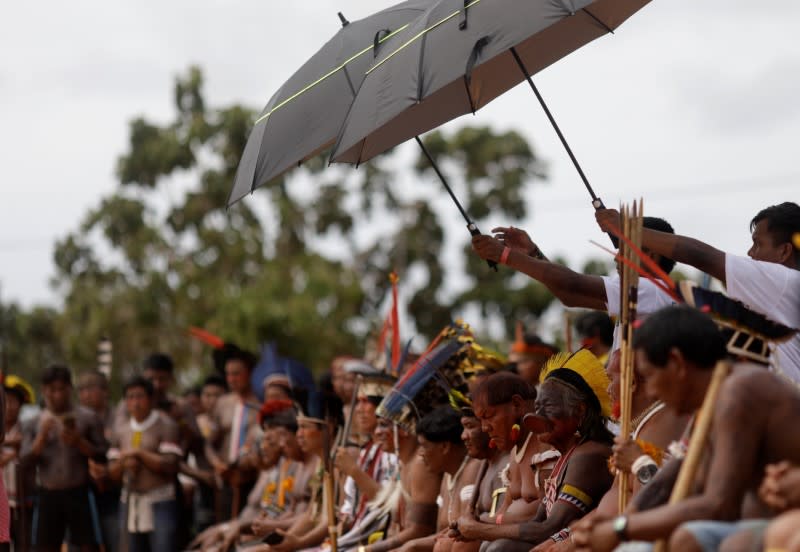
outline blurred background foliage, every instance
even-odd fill
[[[140,117],[130,122],[128,147],[117,160],[118,185],[110,196],[99,198],[73,231],[54,244],[55,275],[51,283],[64,301],[60,309],[34,308],[28,311],[0,302],[4,367],[34,377],[49,360],[62,359],[79,371],[95,367],[97,340],[106,335],[114,345],[114,372],[116,381],[137,369],[142,358],[155,349],[171,353],[187,381],[210,367],[208,348],[188,337],[188,326],[199,326],[255,351],[264,341],[275,340],[280,353],[304,361],[316,372],[326,369],[334,354],[360,354],[386,314],[390,271],[400,273],[404,318],[414,320],[419,348],[452,318],[464,312],[480,313],[479,327],[494,319],[501,341],[512,337],[515,320],[542,315],[553,299],[542,285],[508,270],[493,272],[470,251],[467,231],[422,154],[408,164],[399,151],[390,152],[358,168],[328,166],[324,155],[264,186],[227,210],[226,201],[256,111],[240,104],[216,109],[205,104],[202,71],[193,66],[175,80],[174,120],[161,124]],[[452,133],[430,132],[424,143],[444,169],[468,211],[485,231],[488,217],[511,225],[527,217],[526,190],[546,179],[546,166],[519,132],[495,132],[489,127],[464,127]],[[597,261],[584,268],[591,273],[605,273],[611,264]],[[462,289],[453,289],[450,278],[457,270]]]

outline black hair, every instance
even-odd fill
[[[297,431],[298,427],[296,414],[293,408],[288,408],[286,409],[264,417],[263,416],[262,426],[269,428],[284,428],[293,433]]]
[[[200,388],[202,389],[207,386],[216,386],[221,388],[227,391],[227,384],[224,378],[217,374],[212,374],[205,378]]]
[[[155,392],[152,382],[140,375],[136,375],[126,381],[122,389],[124,397],[129,389],[137,388],[141,388],[144,390],[148,397],[152,398],[154,396]]]
[[[77,385],[78,389],[82,389],[92,387],[100,387],[101,389],[108,390],[109,385],[108,378],[102,372],[96,371],[83,372],[78,376]]]
[[[143,361],[143,370],[150,370],[158,372],[165,372],[171,374],[174,372],[174,364],[172,358],[166,354],[157,352],[150,355]]]
[[[686,359],[704,369],[712,369],[716,363],[727,356],[726,342],[722,333],[710,317],[696,309],[685,305],[675,305],[660,310],[648,316],[640,327],[635,331],[633,345],[634,349],[641,349],[655,367],[664,367],[668,360],[670,351],[673,347],[678,349]]]
[[[673,234],[675,233],[674,228],[664,219],[657,217],[644,216],[642,221],[643,227],[661,232]],[[669,274],[673,269],[675,265],[675,261],[662,255],[659,260],[658,265],[665,273]]]
[[[231,346],[226,353],[225,363],[222,365],[224,370],[224,365],[231,361],[239,361],[243,363],[248,371],[248,372],[252,372],[258,361],[258,357],[254,354],[246,350],[240,348],[236,346]]]
[[[541,385],[555,386],[560,396],[564,410],[569,416],[576,417],[580,415],[581,405],[583,405],[583,413],[578,430],[582,440],[589,440],[609,444],[613,444],[614,436],[607,427],[607,420],[602,414],[599,402],[596,396],[589,386],[581,378],[567,379],[556,376],[551,376]],[[561,376],[572,371],[559,369],[552,373],[562,372]],[[579,386],[574,385],[579,379],[583,384]]]
[[[59,381],[69,386],[72,386],[72,378],[70,370],[66,365],[60,364],[50,364],[41,375],[41,381],[42,385],[47,385]]]
[[[473,404],[479,403],[484,403],[490,406],[494,406],[509,403],[516,394],[526,401],[534,400],[536,397],[536,389],[518,375],[508,372],[498,372],[481,381],[473,392]]]
[[[578,316],[575,321],[575,327],[579,334],[585,337],[598,337],[605,345],[610,346],[613,344],[613,336],[614,326],[609,316],[605,312],[595,311],[589,311]]]
[[[554,354],[560,351],[556,345],[545,342],[542,338],[535,334],[531,333],[529,334],[525,334],[523,338],[525,345],[530,346],[538,346],[545,349],[549,349],[553,355]]]
[[[461,423],[461,414],[448,405],[444,405],[438,407],[417,421],[416,428],[417,435],[421,435],[429,441],[436,443],[448,442],[456,444],[462,443],[461,434],[463,429]]]
[[[185,397],[194,396],[198,398],[200,397],[201,393],[201,386],[197,385],[188,388],[183,391],[182,396]]]
[[[763,220],[767,220],[767,230],[771,234],[774,245],[779,245],[785,243],[791,243],[794,234],[800,233],[800,205],[792,202],[785,202],[780,204],[771,206],[761,210],[752,220],[750,224],[751,233],[754,230],[756,225]]]
[[[20,386],[16,386],[10,387],[4,386],[4,390],[7,396],[11,396],[16,397],[20,404],[20,405],[24,405],[29,398],[27,392]]]

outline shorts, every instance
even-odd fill
[[[60,490],[39,489],[37,500],[33,516],[33,525],[32,530],[34,546],[59,547],[67,534],[69,543],[77,546],[94,545],[99,545],[101,541],[99,527],[99,521],[96,509],[94,505],[94,499],[88,486],[84,485],[76,488]]]
[[[727,537],[739,532],[749,530],[759,530],[764,528],[769,522],[768,520],[756,519],[748,519],[731,522],[711,521],[695,521],[684,523],[680,528],[691,533],[698,544],[705,552],[715,552]]]
[[[710,521],[693,521],[682,524],[678,528],[689,531],[704,552],[716,552],[723,541],[728,537],[741,531],[762,529],[768,524],[767,520],[748,519],[732,522]],[[623,543],[616,547],[614,552],[651,552],[654,548],[654,543],[650,542],[633,541]]]

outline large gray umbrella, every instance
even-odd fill
[[[272,97],[257,119],[247,142],[228,201],[231,205],[261,185],[319,153],[333,144],[367,69],[383,48],[383,44],[431,6],[432,0],[408,0],[360,20],[349,22],[340,14],[342,27],[329,41],[289,78]]]
[[[532,81],[529,77],[594,39],[612,31],[650,0],[438,0],[416,21],[387,41],[378,57],[368,70],[338,138],[330,160],[337,162],[362,163],[392,147],[461,115],[474,112],[517,84],[527,79],[542,104],[592,197],[595,207],[602,206]]]

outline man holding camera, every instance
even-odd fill
[[[95,530],[97,517],[90,490],[88,460],[104,458],[107,446],[101,421],[92,411],[80,406],[73,407],[71,373],[65,365],[52,365],[46,369],[41,379],[45,408],[40,415],[23,425],[23,439],[21,447],[21,463],[36,467],[39,486],[33,534],[34,549],[42,552],[59,551],[68,528],[70,542],[84,551],[99,550],[100,537]]]

